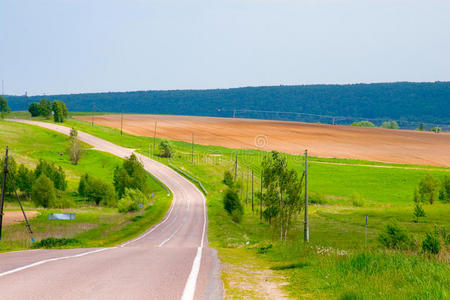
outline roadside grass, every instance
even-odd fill
[[[210,246],[218,249],[220,259],[228,266],[222,276],[229,298],[265,298],[252,289],[258,288],[258,283],[240,284],[242,273],[251,272],[251,268],[241,269],[246,262],[255,262],[253,265],[286,277],[289,283],[285,291],[295,298],[314,299],[444,299],[449,298],[450,274],[448,245],[444,246],[443,254],[436,258],[431,258],[416,251],[390,251],[383,249],[377,240],[378,234],[388,222],[394,218],[407,228],[418,244],[423,238],[424,232],[433,229],[435,225],[450,228],[450,208],[448,204],[423,205],[427,216],[418,223],[413,222],[412,194],[420,178],[429,172],[439,178],[448,174],[450,168],[431,168],[426,166],[392,165],[405,168],[378,167],[386,164],[346,160],[344,165],[338,165],[342,160],[311,158],[310,173],[310,191],[323,203],[310,205],[310,244],[303,243],[303,217],[299,216],[289,235],[288,242],[279,242],[276,223],[272,228],[265,222],[260,222],[258,200],[253,198],[255,211],[251,210],[250,192],[242,223],[235,223],[223,208],[222,197],[226,188],[222,181],[224,171],[233,169],[235,154],[239,152],[239,161],[245,174],[251,167],[255,172],[254,190],[259,191],[259,165],[264,153],[256,150],[236,150],[219,147],[195,145],[194,165],[191,161],[191,144],[182,142],[172,142],[177,154],[171,160],[158,157],[153,149],[153,138],[132,136],[127,134],[121,136],[118,130],[70,119],[65,125],[72,126],[120,145],[136,149],[140,152],[166,164],[170,163],[200,179],[208,191],[207,202],[209,223],[208,232]],[[301,171],[303,160],[300,156],[288,156],[288,165]],[[368,250],[364,249],[364,215],[369,217],[368,234]],[[242,200],[244,204],[247,197],[247,185],[243,183]],[[268,276],[260,280],[278,281]],[[154,142],[158,145],[159,139]]]
[[[21,197],[26,210],[37,210],[40,215],[30,220],[36,241],[50,237],[63,238],[75,238],[80,241],[80,245],[68,245],[68,247],[88,247],[111,246],[137,236],[142,233],[152,225],[157,223],[163,218],[171,203],[170,198],[158,183],[149,176],[147,180],[154,194],[151,200],[152,204],[144,208],[142,212],[124,214],[118,213],[116,209],[97,206],[87,202],[78,196],[77,189],[80,176],[86,173],[109,182],[113,181],[114,168],[122,163],[122,159],[104,152],[93,150],[88,145],[78,165],[72,165],[65,150],[68,138],[61,134],[31,125],[0,121],[0,149],[4,149],[7,144],[10,149],[10,155],[14,157],[18,163],[22,163],[30,168],[34,168],[40,158],[53,162],[64,169],[68,182],[68,187],[62,196],[74,200],[75,206],[68,209],[50,209],[36,208],[34,204],[25,197]],[[28,249],[31,245],[31,240],[23,223],[22,223],[4,226],[3,238],[0,244],[0,252],[24,249]],[[76,220],[48,220],[48,215],[55,212],[70,212],[76,214]],[[8,196],[5,205],[6,210],[19,210],[15,197]]]

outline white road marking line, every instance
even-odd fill
[[[48,259],[43,260],[27,265],[14,269],[0,273],[0,277],[2,277],[11,274],[43,264],[54,261],[62,260],[71,258],[75,258],[85,256],[91,254],[98,253],[104,251],[111,250],[116,248],[118,247],[114,247],[110,248],[105,248],[99,249],[92,251],[85,252],[73,255]]]
[[[199,191],[202,196],[203,202],[203,210],[204,220],[202,236],[200,247],[198,247],[196,255],[193,262],[192,268],[186,283],[182,296],[182,300],[189,300],[194,299],[196,287],[196,284],[198,277],[201,265],[202,251],[204,244],[204,239],[206,227],[206,199],[203,194]]]

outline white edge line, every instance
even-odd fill
[[[206,227],[206,199],[204,195],[199,191],[201,193],[203,201],[203,211],[204,219],[203,230],[200,247],[197,248],[197,253],[194,259],[191,271],[188,278],[184,289],[183,294],[181,300],[189,300],[194,299],[195,294],[196,284],[198,277],[200,269],[202,255],[202,251],[204,244],[204,239]]]
[[[27,269],[40,265],[50,262],[55,261],[72,258],[80,257],[104,251],[111,250],[116,248],[118,247],[113,247],[109,248],[104,248],[86,252],[81,253],[73,255],[61,257],[47,259],[43,260],[27,265],[14,269],[0,273],[0,277],[1,277],[21,271]]]

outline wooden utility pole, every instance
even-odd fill
[[[121,135],[123,135],[123,111],[121,111]]]
[[[367,248],[367,231],[368,219],[368,215],[365,215],[365,240],[364,247]]]
[[[94,126],[94,119],[95,107],[95,103],[93,103],[92,110],[92,124],[90,125]]]
[[[251,192],[252,208],[252,215],[254,215],[254,173],[252,169],[251,175],[252,173],[251,177],[252,175],[252,188]]]
[[[249,190],[249,173],[247,169],[247,173],[246,188],[246,206],[248,206]]]
[[[5,155],[3,172],[3,176],[1,192],[0,205],[0,241],[2,237],[1,235],[2,231],[3,209],[5,193],[7,172],[8,172],[8,145],[6,148]]]
[[[304,169],[305,175],[305,207],[304,226],[304,240],[305,242],[309,242],[309,229],[308,210],[308,154],[306,149],[305,152],[305,171]]]
[[[156,135],[157,125],[157,121],[155,121],[154,133],[153,146],[153,152],[155,152],[156,144]]]
[[[236,153],[235,166],[235,181],[239,180],[238,179],[238,153]]]
[[[261,184],[260,189],[261,193],[260,204],[260,222],[262,222],[263,212],[263,207],[262,203],[263,199],[263,170],[261,170]]]
[[[194,163],[194,133],[192,133],[192,163]]]

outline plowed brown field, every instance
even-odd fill
[[[123,115],[123,127],[124,131],[132,134],[144,136],[153,136],[155,123],[157,121],[157,136],[175,140],[191,142],[193,132],[195,144],[210,145],[215,145],[233,148],[272,150],[294,154],[302,154],[306,148],[312,156],[356,159],[393,163],[401,163],[450,167],[450,133],[441,133],[423,132],[408,130],[397,130],[374,128],[363,128],[359,127],[262,120],[160,115]],[[95,123],[116,128],[121,126],[120,115],[95,116]],[[90,121],[91,116],[79,116],[78,119]]]

